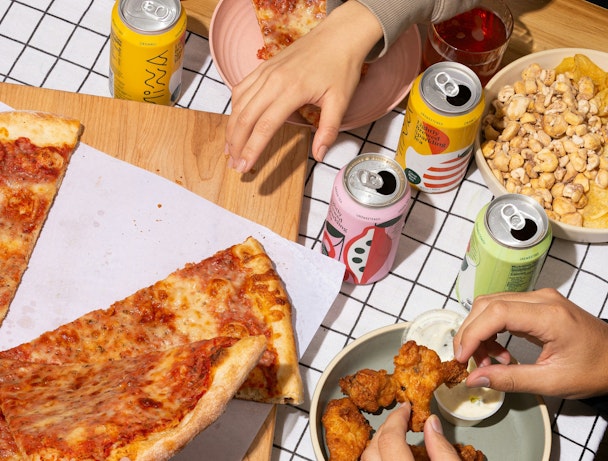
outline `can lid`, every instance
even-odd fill
[[[499,243],[509,247],[522,249],[531,247],[542,241],[547,234],[549,227],[548,218],[543,208],[533,198],[520,194],[507,194],[495,198],[489,205],[485,215],[485,224],[491,236]]]
[[[345,168],[343,181],[345,188],[351,197],[362,205],[370,207],[385,207],[397,202],[405,195],[409,187],[409,183],[406,179],[403,168],[393,159],[380,154],[369,153],[356,156]]]
[[[456,115],[468,113],[478,105],[482,96],[482,87],[479,79],[474,72],[462,64],[454,62],[439,62],[429,67],[422,76],[420,84],[420,92],[424,100],[438,112],[450,115]]]
[[[122,0],[119,4],[119,10],[120,16],[125,23],[132,28],[143,33],[153,33],[165,30],[173,26],[178,19],[181,12],[181,3],[177,0]]]

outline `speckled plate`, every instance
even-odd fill
[[[453,443],[470,444],[485,454],[488,460],[515,461],[548,461],[551,449],[551,433],[548,412],[543,400],[538,396],[527,394],[507,394],[504,405],[499,412],[479,425],[472,427],[456,427],[442,419],[445,436]],[[400,323],[375,330],[361,337],[350,344],[335,357],[323,373],[318,383],[313,396],[310,413],[310,431],[316,458],[320,460],[328,459],[321,420],[322,415],[329,400],[342,397],[338,383],[340,378],[364,368],[393,370],[393,358],[400,346],[403,333],[408,324]],[[378,415],[365,414],[373,427],[378,429],[391,410],[386,410]],[[408,432],[407,439],[410,444],[423,444],[422,433]],[[438,414],[437,406],[433,401],[432,412]]]
[[[419,73],[421,52],[421,41],[417,26],[413,26],[404,33],[385,56],[370,65],[366,75],[362,78],[343,119],[341,130],[348,130],[371,123],[389,112],[401,102],[408,93],[414,80]],[[212,16],[209,35],[211,53],[216,67],[226,85],[231,88],[237,84],[263,61],[257,59],[257,52],[263,45],[262,37],[252,5],[250,0],[220,0]],[[307,126],[307,122],[299,114],[293,114],[289,119],[290,123]]]

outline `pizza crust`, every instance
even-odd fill
[[[237,398],[271,403],[284,404],[288,403],[297,405],[303,402],[303,385],[299,371],[299,362],[293,325],[293,320],[290,301],[281,281],[263,247],[256,239],[250,237],[240,245],[233,247],[234,251],[247,268],[254,274],[254,287],[246,292],[259,316],[264,319],[271,329],[272,335],[270,346],[280,352],[278,356],[277,377],[280,395],[263,395],[264,389],[254,385],[244,386],[237,394]],[[257,372],[253,369],[252,376]]]
[[[49,113],[29,111],[11,111],[7,112],[0,112],[0,142],[15,140],[22,137],[28,138],[34,144],[41,147],[46,146],[59,146],[68,145],[75,149],[83,128],[80,122],[74,119],[69,118]]]

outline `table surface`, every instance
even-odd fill
[[[345,284],[309,348],[303,352],[301,362],[308,398],[300,407],[277,406],[275,426],[270,417],[247,459],[314,460],[308,425],[309,403],[316,383],[327,364],[344,346],[372,329],[410,319],[430,308],[460,309],[452,289],[476,213],[492,197],[473,163],[465,180],[458,188],[443,194],[414,193],[394,268],[386,278],[372,285],[355,287]],[[4,82],[108,97],[109,18],[113,0],[0,0],[0,82]],[[342,133],[322,164],[309,157],[306,164],[294,162],[295,174],[305,176],[304,195],[294,196],[282,192],[284,199],[301,202],[301,215],[284,229],[289,235],[296,229],[298,242],[318,250],[332,182],[338,170],[358,153],[365,151],[394,155],[404,115],[399,107],[372,124]],[[559,47],[580,47],[608,50],[608,10],[581,0],[508,0],[515,17],[515,29],[505,62],[534,51]],[[608,271],[604,262],[608,256],[608,244],[582,244],[554,239],[537,287],[554,287],[595,315],[608,317]],[[230,113],[230,91],[223,83],[210,55],[207,33],[216,0],[182,0],[189,13],[189,32],[187,37],[184,70],[184,90],[177,107],[223,114]],[[553,442],[551,460],[577,460],[608,459],[606,422],[581,402],[547,398]],[[521,339],[505,337],[511,351],[522,361],[533,360],[537,351]],[[290,174],[273,175],[269,173],[278,187],[294,179]],[[179,179],[174,172],[162,163],[153,167],[173,180]],[[196,174],[207,172],[207,167],[199,165],[187,186],[197,187]],[[283,217],[277,213],[268,227],[277,226]],[[240,202],[238,194],[227,200],[233,204]],[[242,189],[243,200],[247,199],[250,189]],[[3,85],[0,95],[9,94]],[[256,220],[257,211],[247,215]],[[232,172],[222,172],[224,178]]]

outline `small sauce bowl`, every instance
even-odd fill
[[[464,319],[464,316],[454,311],[443,309],[435,309],[424,312],[415,318],[404,332],[402,338],[402,344],[412,339],[419,345],[423,345],[435,351],[438,355],[442,362],[450,360],[454,358],[453,349],[453,339]]]
[[[439,411],[444,419],[456,426],[471,427],[494,415],[500,409],[504,402],[505,396],[504,392],[484,387],[480,388],[468,388],[464,381],[451,388],[449,388],[444,384],[437,388],[434,395]],[[471,371],[471,365],[468,370]]]

